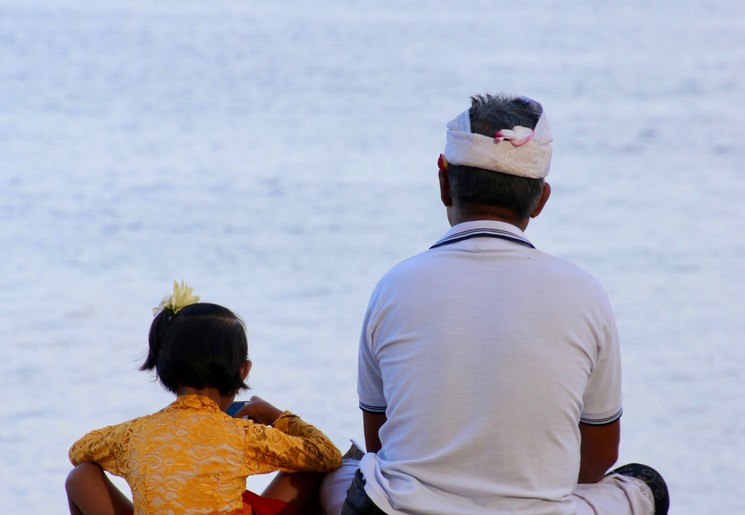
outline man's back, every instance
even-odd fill
[[[534,513],[572,513],[570,495],[576,484],[579,467],[579,417],[595,422],[616,418],[620,409],[620,366],[616,331],[608,300],[596,281],[579,268],[514,241],[476,236],[432,249],[399,264],[382,279],[372,296],[362,336],[360,363],[360,403],[374,412],[384,410],[388,420],[379,431],[382,447],[376,458],[369,454],[360,466],[365,477],[376,477],[365,489],[381,508],[424,513],[508,513],[518,509]],[[478,228],[509,232],[521,239],[525,237],[514,225],[492,222],[466,222],[450,228],[449,236],[460,232],[472,236]]]
[[[343,515],[495,514],[556,515],[575,513],[575,507],[604,513],[646,515],[653,509],[667,513],[667,488],[655,470],[643,465],[629,467],[624,474],[605,475],[617,459],[620,439],[621,365],[615,322],[606,296],[594,278],[574,266],[536,250],[522,232],[543,210],[552,192],[546,180],[550,169],[553,136],[541,103],[528,98],[486,94],[471,97],[471,106],[448,123],[445,148],[438,160],[439,195],[452,229],[429,250],[396,266],[377,285],[368,307],[359,348],[358,392],[368,453],[362,458],[344,500]]]

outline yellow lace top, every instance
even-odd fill
[[[194,395],[181,396],[162,411],[120,424],[92,431],[76,442],[70,449],[69,456],[72,463],[95,462],[108,472],[125,478],[132,490],[135,514],[154,513],[227,513],[242,509],[242,495],[249,475],[281,471],[289,472],[304,471],[326,472],[339,468],[341,461],[340,452],[322,432],[289,412],[284,412],[272,427],[228,416],[210,398]]]

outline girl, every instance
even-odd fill
[[[313,502],[322,474],[279,474],[260,497],[245,490],[246,476],[277,471],[289,472],[330,472],[341,465],[340,452],[324,434],[292,413],[281,410],[255,396],[232,417],[225,413],[239,391],[244,390],[251,363],[247,358],[247,341],[243,323],[233,312],[219,305],[198,302],[199,297],[192,295],[192,288],[174,282],[174,292],[156,308],[149,335],[149,351],[141,370],[154,370],[161,384],[178,397],[173,403],[159,412],[88,433],[71,447],[69,457],[75,467],[65,482],[71,514],[179,513],[188,514],[285,514],[304,513]],[[125,478],[132,490],[133,504],[108,480],[102,470]]]

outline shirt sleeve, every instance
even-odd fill
[[[371,300],[366,313],[360,337],[358,356],[358,387],[359,405],[362,410],[373,413],[385,413],[387,405],[384,394],[382,376],[379,364],[373,352],[373,325],[372,321],[373,301]]]
[[[109,426],[91,431],[73,444],[69,451],[69,459],[73,465],[85,462],[94,462],[110,473],[121,476],[126,466],[127,447],[128,443],[126,426],[122,424]]]
[[[622,414],[622,377],[620,347],[618,334],[613,314],[609,313],[603,328],[601,341],[598,346],[597,357],[586,388],[583,400],[583,408],[580,421],[587,424],[600,425],[611,423],[620,418]]]
[[[277,471],[292,472],[308,471],[313,472],[329,472],[337,469],[341,464],[341,453],[326,435],[315,427],[286,410],[275,423],[273,427],[251,422],[247,426],[246,458],[253,473],[265,473]]]

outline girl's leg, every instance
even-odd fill
[[[100,467],[94,463],[80,463],[69,473],[65,485],[71,515],[123,515],[133,513],[133,506],[131,502],[108,478]]]

